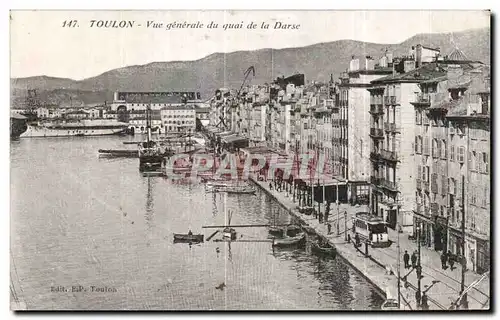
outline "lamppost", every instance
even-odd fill
[[[417,268],[416,272],[417,278],[417,306],[421,305],[420,304],[421,294],[421,227],[422,229],[420,220],[417,223],[417,237],[418,253]]]

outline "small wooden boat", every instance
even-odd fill
[[[255,194],[256,192],[257,191],[253,188],[248,186],[222,186],[218,187],[214,187],[213,192],[224,192],[230,194]]]
[[[335,257],[336,255],[336,249],[328,244],[321,244],[317,241],[313,241],[315,242],[311,242],[311,251],[316,254],[319,255],[324,256]]]
[[[280,227],[278,227],[272,226],[274,227],[269,227],[269,231],[268,231],[270,235],[277,237],[283,237],[284,233],[284,229]]]
[[[291,237],[295,237],[296,236],[302,232],[302,228],[300,226],[296,225],[291,225],[287,227],[286,228],[286,232],[287,236]]]
[[[273,244],[274,247],[284,247],[299,246],[305,243],[305,234],[300,234],[295,237],[290,237],[279,239],[274,239]]]
[[[196,234],[175,234],[174,232],[174,243],[189,243],[187,242],[196,243],[200,243],[204,241],[204,235],[202,234],[194,235]]]
[[[236,240],[237,236],[236,230],[233,228],[227,227],[223,229],[223,238],[232,240]]]

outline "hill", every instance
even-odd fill
[[[157,62],[144,65],[130,66],[112,70],[97,76],[79,81],[45,76],[11,79],[13,102],[18,103],[23,100],[22,91],[29,87],[44,93],[48,99],[55,102],[69,96],[82,102],[98,98],[111,99],[113,91],[179,91],[183,90],[200,91],[203,98],[209,98],[218,87],[239,87],[243,79],[243,73],[248,67],[253,65],[257,73],[250,83],[261,83],[270,82],[279,76],[292,74],[296,72],[304,73],[307,80],[327,81],[332,73],[336,77],[347,68],[352,55],[359,56],[370,55],[376,58],[380,57],[386,49],[393,52],[395,56],[407,53],[412,45],[421,44],[433,47],[439,47],[444,55],[448,54],[457,46],[472,60],[478,60],[490,64],[490,28],[463,31],[456,33],[418,34],[399,44],[379,44],[348,40],[341,40],[296,48],[274,49],[269,48],[251,51],[240,51],[228,53],[215,53],[199,60],[191,61]]]

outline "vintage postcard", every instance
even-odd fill
[[[12,310],[257,310],[391,311],[490,310],[491,292],[491,139],[491,46],[491,11],[42,11],[10,11],[10,113],[10,305]]]

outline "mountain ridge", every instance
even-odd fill
[[[490,59],[490,28],[481,28],[458,32],[417,34],[398,44],[382,44],[346,39],[312,44],[307,46],[276,49],[264,48],[253,50],[241,50],[227,53],[215,52],[197,60],[164,62],[158,61],[140,65],[126,66],[106,71],[98,75],[81,80],[53,77],[47,75],[22,78],[11,78],[11,105],[23,104],[26,88],[35,89],[42,92],[48,103],[57,105],[66,104],[70,101],[82,104],[97,103],[96,99],[102,102],[111,100],[113,91],[200,91],[203,99],[208,99],[218,87],[239,87],[243,80],[243,73],[250,66],[254,66],[257,74],[249,80],[254,84],[274,81],[279,76],[292,74],[296,72],[304,73],[307,80],[327,81],[332,73],[336,77],[347,68],[352,55],[358,56],[369,55],[377,59],[382,56],[386,48],[396,56],[408,53],[411,46],[420,43],[425,46],[439,47],[443,55],[449,54],[456,46],[463,51],[469,59],[481,61],[488,64]]]

